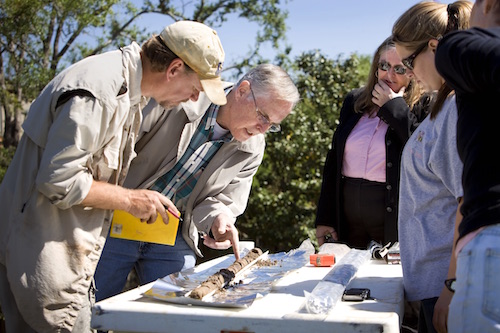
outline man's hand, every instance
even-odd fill
[[[81,203],[82,206],[113,210],[117,209],[125,211],[149,223],[153,223],[157,217],[158,212],[167,225],[168,221],[167,207],[176,214],[180,214],[175,206],[168,198],[156,191],[141,189],[130,189],[100,181],[94,180],[91,187],[90,191]]]
[[[334,228],[330,226],[318,225],[316,229],[316,235],[319,247],[325,243],[325,236],[328,237],[332,237],[333,241],[338,241],[338,236]]]
[[[236,260],[240,259],[239,252],[239,238],[238,231],[234,225],[234,220],[222,212],[215,219],[212,225],[211,230],[214,238],[206,236],[203,241],[204,245],[213,249],[222,250],[227,249],[232,246],[233,250]]]
[[[166,225],[168,223],[169,218],[166,210],[170,208],[175,214],[179,215],[179,212],[173,203],[167,197],[156,191],[141,189],[129,190],[128,194],[130,205],[127,211],[131,214],[141,219],[141,221],[147,221],[147,223],[153,223],[155,222],[158,212]]]

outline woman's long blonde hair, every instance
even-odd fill
[[[440,40],[443,36],[452,31],[465,29],[469,28],[469,21],[473,3],[469,1],[460,0],[448,5],[431,1],[418,3],[413,6],[404,13],[400,17],[393,26],[393,39],[396,44],[400,45],[413,52],[423,45],[428,43],[432,39]],[[431,111],[431,118],[436,117],[448,95],[453,91],[445,82],[439,90],[434,104]]]

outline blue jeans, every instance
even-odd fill
[[[117,294],[122,291],[126,283],[128,275],[134,267],[136,271],[141,285],[151,282],[175,272],[194,267],[196,262],[196,256],[194,252],[185,241],[182,236],[179,228],[174,246],[170,246],[158,244],[141,242],[108,237],[95,273],[96,293],[96,302]]]
[[[500,332],[500,223],[485,228],[472,239],[459,253],[457,259],[457,265],[455,293],[450,304],[448,320],[448,332],[452,333],[459,332]]]

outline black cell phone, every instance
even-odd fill
[[[345,290],[343,295],[342,298],[343,301],[363,301],[370,297],[370,289],[364,288],[351,288]]]

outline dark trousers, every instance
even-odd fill
[[[354,248],[362,249],[366,249],[370,241],[374,240],[382,244],[384,241],[385,217],[385,203],[386,187],[385,183],[376,182],[363,179],[343,177],[342,185],[343,195],[343,211],[348,234],[348,245]]]
[[[418,323],[418,333],[437,333],[434,327],[432,322],[434,310],[435,305],[438,299],[436,296],[435,298],[431,298],[422,300],[420,304],[419,318]]]

